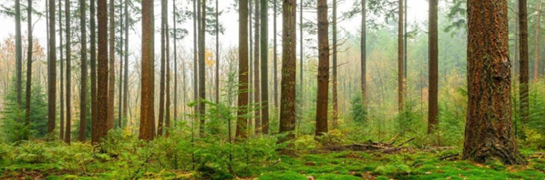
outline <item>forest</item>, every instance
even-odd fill
[[[216,0],[2,0],[0,8],[0,43],[0,179],[174,179],[203,180],[254,179],[261,180],[311,180],[474,179],[545,179],[545,36],[542,16],[544,0]]]

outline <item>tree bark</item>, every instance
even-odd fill
[[[239,70],[238,75],[239,79],[238,96],[238,105],[236,129],[236,138],[239,140],[247,138],[247,119],[248,93],[248,0],[240,0],[239,7]]]
[[[403,21],[404,23],[404,0],[399,0],[398,17],[399,17],[398,22],[398,110],[401,114],[404,108],[404,56],[403,58],[404,51],[403,44],[404,40],[403,38],[404,26]]]
[[[129,89],[128,85],[129,79],[128,72],[129,68],[129,64],[128,60],[129,54],[129,15],[128,8],[129,4],[128,0],[125,0],[125,5],[124,9],[125,15],[125,38],[125,42],[124,59],[125,63],[124,72],[124,83],[123,87],[124,91],[123,96],[123,113],[122,111],[123,116],[127,121],[128,123],[128,101]]]
[[[54,140],[53,135],[56,124],[56,92],[57,94],[56,87],[56,70],[57,72],[56,65],[56,40],[55,35],[56,31],[55,20],[55,11],[56,7],[55,0],[48,0],[48,19],[49,25],[49,39],[48,66],[48,136],[49,136],[48,140]]]
[[[107,12],[109,15],[109,52],[109,70],[108,77],[109,75],[108,86],[108,100],[107,98],[108,104],[108,130],[114,129],[114,121],[115,107],[114,103],[115,93],[115,13],[114,9],[115,5],[115,0],[109,0],[109,9]],[[100,87],[106,87],[105,85]]]
[[[432,133],[437,129],[438,121],[438,0],[430,0],[429,3],[429,35],[428,39],[429,47],[429,90],[428,103],[429,101],[428,110],[428,134]]]
[[[164,119],[165,111],[165,76],[166,64],[165,66],[166,60],[166,35],[167,7],[167,1],[165,0],[161,0],[161,52],[160,75],[160,79],[159,108],[159,116],[158,123],[157,136],[162,136],[163,134]]]
[[[65,102],[64,96],[65,98],[64,87],[65,89],[64,82],[64,70],[63,45],[63,41],[62,12],[63,14],[62,5],[62,0],[59,0],[58,13],[59,11],[59,36],[60,44],[59,42],[60,54],[60,87],[59,85],[60,92],[59,96],[60,100],[60,125],[59,123],[60,129],[60,140],[64,140],[64,131],[65,133],[64,127],[65,123],[64,122],[65,113],[64,112],[65,106],[64,102]]]
[[[98,30],[98,65],[97,70],[98,82],[97,87],[102,87],[97,89],[97,116],[96,121],[92,121],[92,140],[93,144],[98,145],[106,135],[108,130],[109,130],[108,126],[108,112],[109,108],[108,97],[108,78],[108,31],[107,27],[108,23],[107,4],[107,0],[97,0],[97,8]],[[146,124],[141,124],[142,126]]]
[[[166,61],[166,103],[165,107],[166,107],[165,131],[166,136],[170,135],[169,134],[170,129],[171,125],[171,116],[170,112],[171,106],[171,97],[170,93],[171,85],[170,86],[171,82],[170,76],[171,78],[170,63],[170,48],[168,20],[168,17],[167,20],[165,24],[166,31],[165,35],[166,47],[165,51]],[[167,4],[167,2],[164,3]],[[168,0],[163,0],[166,1]]]
[[[259,0],[256,0],[255,5],[255,30],[254,63],[254,98],[256,104],[258,108],[255,111],[255,121],[254,125],[256,135],[260,133],[261,133],[261,112],[259,109],[261,108],[260,93],[260,45],[260,4]]]
[[[66,33],[66,125],[65,140],[64,138],[65,143],[70,144],[71,140],[71,119],[72,115],[71,106],[71,26],[70,4],[70,0],[65,0],[65,9]]]
[[[280,141],[290,140],[294,138],[295,123],[296,107],[296,46],[297,42],[296,25],[296,19],[297,5],[296,0],[283,0],[283,22],[282,59],[283,59],[282,64],[281,101],[280,122],[279,133],[288,133],[288,135]]]
[[[90,71],[91,77],[91,121],[93,130],[96,124],[97,123],[92,123],[98,121],[98,110],[97,103],[98,105],[97,92],[97,72],[96,65],[97,61],[96,52],[96,20],[95,22],[96,17],[96,13],[95,9],[96,5],[96,1],[94,0],[90,0],[90,67],[91,73]],[[94,135],[95,131],[93,131]],[[95,142],[94,140],[92,141]]]
[[[268,0],[261,0],[261,101],[261,106],[262,110],[261,115],[261,128],[262,134],[269,134],[269,99],[268,94],[269,96],[268,89],[268,55],[269,51],[268,46],[268,11],[269,9]]]
[[[206,80],[205,73],[205,51],[206,45],[205,47],[206,19],[206,0],[202,0],[201,7],[201,17],[199,33],[199,89],[199,120],[200,118],[199,125],[199,136],[202,137],[204,136],[205,116],[206,112],[205,111],[205,105],[204,101],[206,98],[206,88],[205,84]]]
[[[30,124],[31,104],[31,95],[32,73],[32,61],[33,45],[33,41],[32,30],[33,32],[32,23],[32,0],[28,0],[27,14],[28,32],[28,39],[27,62],[26,83],[26,109],[25,126],[30,129]],[[30,136],[30,132],[26,131],[24,136],[23,139],[28,140]]]
[[[17,102],[18,108],[23,108],[22,101],[22,50],[21,19],[20,0],[15,0],[15,10],[16,32],[16,63],[16,80],[17,98]]]
[[[274,90],[274,102],[275,108],[277,111],[279,107],[278,102],[278,83],[277,66],[278,64],[277,59],[278,61],[277,52],[277,0],[273,0],[274,3],[273,8],[274,9],[273,16],[273,57],[273,70]]]
[[[520,50],[519,48],[520,60],[520,103],[520,109],[521,119],[524,124],[529,123],[529,98],[528,100],[529,92],[529,73],[528,40],[527,7],[527,0],[518,0],[519,4],[519,15],[518,19],[519,21],[519,29],[520,35],[519,40]]]
[[[216,104],[219,104],[220,100],[218,99],[220,98],[219,91],[220,91],[219,84],[219,70],[220,64],[219,45],[219,8],[218,1],[220,0],[216,0],[216,5],[215,12],[216,22],[215,26],[216,34],[216,57],[215,76],[215,86],[216,86],[215,90],[215,94]]]
[[[87,54],[87,39],[86,34],[87,36],[86,23],[86,4],[85,0],[80,0],[80,17],[81,39],[81,81],[80,104],[80,118],[79,137],[79,141],[85,142],[86,138],[87,111]]]
[[[506,164],[524,164],[525,161],[517,149],[516,142],[512,129],[511,104],[511,86],[510,62],[508,51],[508,32],[507,1],[492,1],[468,0],[468,7],[468,108],[463,155],[463,159],[466,159],[482,163],[496,159]],[[520,3],[525,7],[525,3]]]
[[[535,50],[534,71],[534,80],[536,83],[539,79],[539,71],[540,47],[540,35],[541,27],[540,29],[541,20],[541,16],[542,0],[537,0],[538,2],[536,13],[536,23],[535,42]]]
[[[332,68],[332,92],[333,100],[332,98],[333,104],[332,125],[332,126],[335,130],[338,126],[338,88],[337,81],[338,83],[337,74],[337,45],[338,47],[337,40],[337,0],[333,0],[333,10],[332,31],[332,39],[333,43],[332,45],[333,49],[332,62],[333,67]]]
[[[176,4],[176,0],[172,0],[173,10],[173,20],[172,22],[174,27],[173,34],[174,32],[173,37],[174,65],[174,114],[173,116],[174,120],[174,124],[175,126],[178,119],[178,76],[177,47],[177,24],[176,15],[177,9]]]
[[[318,76],[317,107],[316,108],[316,136],[320,136],[328,132],[328,119],[329,81],[329,58],[330,54],[329,45],[329,36],[328,7],[327,0],[318,0],[318,39],[319,53]]]
[[[139,138],[148,141],[153,140],[154,136],[154,65],[154,21],[153,19],[154,15],[153,10],[154,6],[154,0],[142,0],[142,59],[141,102],[141,112],[140,129]]]
[[[367,15],[366,17],[367,10],[367,6],[366,4],[367,0],[362,0],[362,23],[361,38],[360,42],[361,60],[361,87],[362,99],[363,109],[366,113],[364,120],[367,120],[368,103],[367,86],[367,81],[366,77],[367,73],[367,61],[366,56],[367,58],[366,44],[367,36],[366,38],[367,32]]]

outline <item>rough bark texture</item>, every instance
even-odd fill
[[[525,163],[524,159],[517,149],[516,142],[512,129],[511,109],[510,88],[511,83],[510,64],[508,49],[508,32],[507,1],[492,1],[470,0],[468,2],[468,78],[468,109],[465,133],[465,138],[463,154],[463,158],[481,163],[496,159],[506,164],[521,164]]]
[[[404,108],[404,56],[403,58],[404,51],[403,44],[404,40],[403,37],[403,29],[404,15],[403,10],[404,12],[404,5],[403,7],[404,0],[399,0],[398,15],[398,68],[398,108],[399,112],[402,112]]]
[[[80,12],[81,48],[81,53],[80,51],[81,59],[81,82],[80,88],[81,86],[80,99],[80,118],[79,137],[79,141],[85,142],[86,138],[85,136],[86,132],[87,116],[87,62],[87,45],[86,14],[86,4],[85,0],[80,0]]]
[[[428,133],[432,133],[436,128],[438,124],[438,0],[429,0],[429,34],[428,38],[429,48],[429,90],[428,103],[429,101],[428,110]]]
[[[333,6],[332,33],[332,42],[333,40],[332,49],[333,47],[332,53],[333,51],[332,60],[332,92],[333,109],[332,120],[332,126],[334,129],[338,127],[338,101],[337,70],[337,38],[337,0],[333,0]]]
[[[97,121],[98,114],[98,110],[97,103],[98,105],[97,96],[97,74],[96,65],[97,61],[96,52],[96,23],[95,19],[96,17],[95,6],[96,2],[95,0],[91,0],[90,3],[90,67],[91,73],[90,71],[91,77],[91,119],[92,127],[95,127],[96,123],[92,123]],[[94,130],[93,133],[94,135]]]
[[[528,40],[527,7],[527,0],[518,0],[519,4],[519,18],[518,16],[519,24],[519,29],[520,35],[519,40],[520,50],[519,48],[520,60],[520,93],[520,111],[521,119],[523,123],[528,123],[529,119],[529,98],[528,100],[529,92],[529,65]]]
[[[537,0],[538,2],[536,13],[536,25],[535,40],[535,44],[534,48],[535,48],[534,52],[535,54],[534,59],[535,57],[534,64],[534,81],[537,82],[539,78],[539,71],[540,47],[540,35],[541,27],[540,29],[541,20],[541,16],[542,0]]]
[[[114,0],[109,0],[109,10],[105,12],[109,14],[109,50],[109,69],[108,92],[108,131],[114,128],[114,115],[115,109],[114,110],[115,87],[115,21]],[[99,86],[102,87],[107,87],[105,86]]]
[[[236,137],[238,140],[247,138],[247,119],[248,93],[248,0],[240,0],[239,7],[239,72],[238,76],[239,82],[238,97],[238,110],[237,114],[238,116],[236,126]]]
[[[108,33],[107,26],[108,22],[107,9],[107,0],[97,0],[98,38],[98,64],[97,71],[98,79],[97,90],[97,117],[95,121],[92,121],[92,140],[93,144],[97,144],[101,142],[102,138],[106,136],[108,129],[108,96],[108,76]]]
[[[154,31],[153,8],[154,0],[143,0],[142,3],[142,62],[141,93],[141,110],[140,129],[139,138],[147,141],[153,140],[154,136],[154,74]]]
[[[205,36],[206,30],[205,32],[206,22],[206,0],[202,0],[201,7],[201,17],[199,33],[199,89],[199,119],[200,117],[199,126],[199,136],[202,137],[204,136],[205,116],[205,103],[203,102],[206,98],[206,88],[205,84],[206,80],[205,73]]]
[[[260,8],[260,4],[259,0],[256,0],[255,5],[255,42],[254,51],[255,49],[254,58],[254,80],[254,100],[258,107],[255,111],[255,134],[259,134],[261,131],[261,111],[258,109],[261,108],[260,93],[260,45]]]
[[[71,105],[71,54],[71,30],[70,23],[71,25],[70,8],[70,0],[65,0],[65,12],[66,18],[65,16],[66,26],[66,34],[65,32],[66,38],[66,88],[66,125],[65,140],[64,138],[65,143],[70,144],[71,140],[71,120],[72,116]]]
[[[25,103],[26,107],[25,126],[29,127],[30,123],[31,105],[31,95],[32,73],[32,58],[33,46],[32,25],[32,0],[28,0],[27,16],[28,30],[28,39],[27,62],[26,83],[26,94]],[[29,138],[29,131],[26,131],[26,133],[23,138],[23,139],[28,140]]]
[[[269,8],[268,4],[268,0],[261,0],[261,59],[261,104],[262,108],[261,113],[261,129],[263,134],[269,134],[269,114],[268,81],[268,39],[268,12]]]
[[[316,137],[328,132],[328,111],[329,89],[329,58],[330,54],[329,45],[329,34],[328,7],[327,0],[318,0],[318,44],[319,50],[318,78],[318,83],[316,115]]]
[[[289,133],[286,137],[280,141],[292,140],[295,136],[293,131],[295,130],[296,102],[296,47],[297,41],[296,36],[296,19],[297,5],[296,0],[283,0],[283,13],[282,52],[282,71],[281,94],[281,101],[280,120],[279,133]]]
[[[48,108],[48,128],[49,140],[54,140],[53,135],[56,123],[56,92],[57,94],[56,87],[56,70],[57,72],[56,63],[56,40],[55,35],[56,31],[55,22],[55,0],[48,0],[48,10],[49,34],[48,65]]]

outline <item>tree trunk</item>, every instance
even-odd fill
[[[303,87],[303,81],[304,73],[303,69],[304,69],[303,63],[304,57],[304,50],[303,28],[303,1],[305,0],[300,0],[300,17],[299,15],[300,20],[299,24],[300,28],[299,27],[300,33],[300,60],[299,58],[300,62],[299,66],[300,68],[299,81],[300,92],[302,96],[304,94]],[[301,108],[304,103],[303,102],[303,97],[300,97],[301,102]]]
[[[122,127],[122,120],[123,116],[122,111],[122,99],[123,97],[122,92],[123,94],[122,82],[126,80],[123,77],[123,72],[124,62],[123,55],[124,53],[122,49],[124,46],[123,40],[124,36],[123,37],[124,25],[124,17],[122,11],[123,7],[123,3],[120,3],[119,10],[120,25],[119,36],[119,43],[118,43],[120,48],[119,52],[119,62],[120,60],[118,79],[118,122],[117,127],[120,128]]]
[[[65,96],[64,89],[65,88],[64,83],[64,73],[63,75],[64,70],[63,45],[63,41],[62,12],[63,14],[62,5],[62,0],[59,0],[58,13],[59,11],[59,36],[60,44],[59,42],[60,54],[60,87],[59,85],[60,92],[59,96],[60,100],[60,125],[59,123],[60,129],[60,140],[64,140],[64,131],[65,133],[64,126],[64,119],[65,115],[64,110],[65,106],[64,101],[65,103],[64,96]]]
[[[216,90],[215,94],[216,104],[219,104],[220,100],[219,101],[220,96],[219,95],[220,88],[219,87],[219,70],[220,64],[219,45],[219,10],[218,1],[220,0],[216,0],[216,6],[215,10],[216,22],[215,26],[216,34],[216,57],[215,76],[215,87],[216,85],[215,92]]]
[[[154,0],[142,0],[142,59],[141,102],[141,112],[140,129],[139,138],[148,141],[153,140],[154,136],[154,65],[154,15],[153,11],[154,5]]]
[[[262,120],[261,125],[261,129],[263,134],[269,134],[269,112],[268,81],[268,55],[269,51],[268,46],[268,12],[269,8],[267,0],[261,0],[261,101],[261,106],[262,110],[261,119]]]
[[[274,9],[273,16],[273,60],[273,70],[274,90],[274,102],[275,108],[277,111],[279,107],[278,102],[278,83],[277,66],[278,64],[277,59],[278,61],[277,52],[277,0],[273,0],[274,3],[273,8]]]
[[[32,30],[33,32],[32,23],[32,0],[28,0],[27,15],[28,15],[27,19],[28,27],[28,40],[27,61],[26,83],[26,109],[25,126],[30,129],[30,125],[31,103],[31,95],[32,73],[32,61],[33,45],[33,41]],[[24,136],[23,139],[28,140],[30,135],[28,130],[26,131]]]
[[[541,20],[540,22],[541,16],[542,0],[537,0],[538,2],[536,13],[536,24],[535,45],[535,49],[534,72],[534,81],[537,82],[539,78],[539,66],[540,52],[539,54],[540,48],[540,35],[541,27],[540,29]]]
[[[366,0],[362,0],[362,23],[361,38],[360,42],[361,60],[361,88],[362,98],[363,110],[364,110],[366,114],[363,120],[367,120],[368,105],[367,84],[367,78],[366,80],[367,72],[367,60],[366,58],[367,54],[366,47],[367,33],[367,15],[366,17],[367,9]]]
[[[57,72],[56,65],[56,40],[55,35],[56,31],[55,22],[55,11],[56,7],[55,0],[48,0],[48,9],[49,35],[48,64],[47,62],[48,68],[48,136],[48,140],[54,140],[53,135],[56,124],[56,92],[57,94],[56,87],[56,70]]]
[[[296,0],[283,0],[283,36],[282,40],[283,44],[282,51],[282,71],[281,94],[282,98],[281,103],[280,120],[279,133],[288,133],[288,135],[280,141],[290,140],[294,138],[295,123],[296,107],[296,61],[296,46],[297,42],[296,35],[296,17],[297,5]]]
[[[109,14],[109,51],[109,72],[108,74],[109,78],[108,85],[108,100],[107,98],[108,104],[108,130],[114,129],[114,119],[115,107],[114,103],[115,93],[115,13],[114,9],[115,5],[115,0],[109,0],[109,10],[107,11]],[[105,87],[107,86],[102,86]]]
[[[16,63],[16,80],[17,98],[17,102],[18,108],[23,108],[22,103],[22,50],[21,19],[20,0],[15,0],[15,10],[16,32]]]
[[[199,136],[202,137],[204,136],[205,117],[205,103],[203,102],[206,98],[206,91],[205,84],[206,80],[205,73],[205,36],[206,30],[205,32],[206,22],[206,0],[202,0],[201,7],[201,17],[199,33],[199,89],[199,115],[200,119],[199,126]]]
[[[508,51],[508,32],[507,1],[494,1],[468,0],[468,36],[468,108],[464,147],[462,158],[482,163],[496,159],[506,164],[524,164],[525,161],[517,149],[516,142],[512,129],[510,89],[511,82],[510,65]],[[521,3],[522,7],[526,7],[525,3]]]
[[[80,17],[81,39],[81,81],[80,104],[80,118],[79,137],[79,141],[85,142],[86,138],[86,134],[85,129],[86,131],[87,115],[87,59],[87,39],[86,34],[87,36],[86,25],[86,4],[85,0],[80,0]]]
[[[124,91],[123,96],[123,113],[122,111],[123,116],[127,121],[128,123],[128,95],[129,91],[128,87],[129,75],[128,77],[129,64],[128,60],[129,54],[129,22],[128,20],[129,16],[128,11],[128,7],[129,5],[128,0],[125,0],[125,5],[124,9],[125,17],[125,34],[124,45],[125,43],[124,58],[125,63],[124,72],[124,83],[123,87]]]
[[[97,124],[93,122],[98,122],[98,110],[97,103],[98,105],[97,96],[97,72],[96,65],[97,61],[96,52],[96,23],[95,19],[96,17],[96,13],[95,9],[96,1],[94,0],[90,0],[90,53],[91,87],[91,121],[93,129],[95,128]],[[94,134],[91,141],[96,142],[94,136]],[[93,134],[98,131],[96,131],[92,130]]]
[[[167,1],[165,0],[161,0],[161,52],[160,75],[160,79],[159,108],[159,116],[158,123],[157,136],[162,136],[163,134],[163,127],[165,111],[165,76],[166,64],[165,66],[166,58],[166,35],[167,7]]]
[[[66,85],[66,125],[65,140],[64,138],[65,143],[70,144],[71,138],[71,119],[72,115],[71,106],[71,29],[70,4],[70,0],[65,0],[65,10],[66,32]]]
[[[528,36],[527,13],[527,0],[519,0],[519,29],[520,35],[519,39],[520,49],[519,48],[520,59],[520,111],[522,122],[526,124],[529,122],[529,98],[528,100],[529,92],[529,64],[528,59],[529,61],[528,52]]]
[[[430,134],[434,132],[437,128],[438,122],[438,0],[430,0],[429,3],[429,35],[428,39],[429,47],[429,90],[428,103],[429,101],[428,110],[428,133]]]
[[[198,58],[199,47],[198,42],[198,38],[200,22],[200,7],[199,9],[200,0],[194,0],[193,3],[193,8],[194,28],[194,51],[193,58],[194,56],[193,69],[193,94],[194,102],[198,102],[199,98],[198,97]],[[199,109],[197,104],[195,107],[194,105],[194,110],[193,114],[196,116]],[[196,122],[197,118],[196,117],[192,123],[192,138],[193,136],[193,128]]]
[[[318,0],[318,39],[319,53],[318,76],[317,106],[316,109],[316,136],[320,136],[328,132],[328,117],[329,83],[329,41],[329,37],[328,7],[327,0]]]
[[[332,43],[333,50],[332,61],[333,68],[332,66],[332,85],[333,85],[332,89],[333,103],[333,107],[332,124],[333,128],[337,128],[338,126],[338,96],[337,75],[337,44],[337,0],[333,0],[333,9],[332,36],[333,45]]]
[[[254,96],[255,104],[256,102],[258,108],[255,111],[255,133],[256,135],[260,133],[261,131],[261,111],[258,109],[261,108],[260,93],[260,67],[259,63],[260,59],[259,53],[260,55],[260,41],[259,43],[260,37],[260,4],[259,0],[256,0],[255,5],[255,30],[254,63]],[[266,50],[265,52],[262,53],[266,53]]]
[[[97,116],[96,121],[92,121],[92,140],[93,144],[98,145],[106,135],[108,130],[108,112],[109,108],[108,97],[108,78],[108,31],[107,27],[108,23],[107,4],[107,0],[98,0],[97,5],[98,33],[98,65],[97,70],[98,82],[97,87],[102,87],[97,89]],[[146,124],[141,124],[142,126]]]
[[[173,24],[174,28],[173,33],[173,37],[174,65],[174,116],[173,114],[174,120],[174,124],[175,126],[178,119],[178,73],[177,54],[177,27],[176,14],[177,10],[176,5],[176,0],[172,0],[173,8]],[[185,76],[185,74],[182,75]]]
[[[403,36],[403,32],[404,12],[403,14],[404,8],[404,0],[399,0],[398,15],[399,19],[398,20],[398,110],[400,114],[403,111],[404,107],[404,60],[403,53],[404,55],[403,41],[404,43]]]
[[[169,32],[168,21],[166,21],[165,24],[166,31],[165,35],[166,47],[165,51],[166,61],[166,106],[165,104],[166,109],[166,113],[165,126],[166,126],[165,133],[167,137],[169,134],[170,129],[171,125],[171,116],[170,112],[171,106],[171,98],[170,91],[171,87],[170,82],[171,73],[170,68],[170,49]],[[167,4],[167,2],[164,3]],[[168,0],[163,0],[166,1]]]
[[[239,7],[239,70],[238,74],[239,78],[238,101],[238,111],[237,113],[238,117],[236,125],[236,139],[243,139],[247,138],[247,121],[246,114],[247,116],[248,96],[248,8],[248,0],[240,0]]]

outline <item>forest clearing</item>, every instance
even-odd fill
[[[0,179],[162,179],[217,180],[240,179],[276,180],[431,179],[545,179],[545,53],[542,12],[543,0],[220,0],[4,0],[0,7],[0,54]]]

